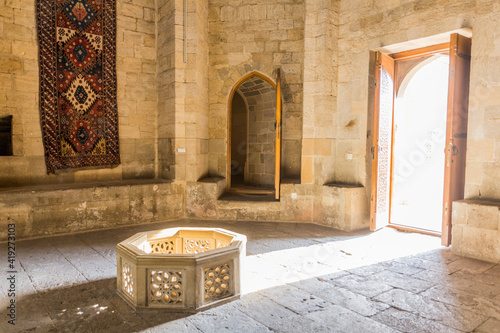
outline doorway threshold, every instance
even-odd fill
[[[411,233],[418,233],[432,236],[441,237],[442,234],[440,232],[431,230],[424,229],[408,226],[397,224],[390,223],[386,226],[392,228],[393,228],[399,231]]]
[[[279,202],[279,200],[275,199],[274,191],[271,191],[271,193],[260,192],[237,192],[232,189],[230,191],[223,194],[218,200],[221,201],[229,201],[252,202]]]
[[[235,193],[248,194],[274,194],[275,190],[270,188],[266,188],[254,186],[244,185],[233,185],[229,190],[229,192]]]

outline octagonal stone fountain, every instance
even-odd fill
[[[117,292],[126,302],[136,310],[147,309],[162,309],[178,312],[195,312],[240,298],[240,285],[241,263],[246,254],[246,236],[223,229],[201,228],[170,228],[166,229],[138,233],[131,237],[121,242],[116,246],[117,262]]]

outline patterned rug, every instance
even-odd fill
[[[42,132],[47,172],[52,173],[59,169],[90,167],[110,167],[120,164],[118,137],[118,120],[116,96],[116,0],[37,0],[37,26],[39,49],[40,75],[40,105]]]

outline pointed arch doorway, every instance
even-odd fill
[[[279,69],[276,83],[266,76],[258,72],[253,72],[246,75],[237,82],[231,91],[228,102],[228,123],[227,174],[228,191],[252,194],[274,194],[274,199],[279,199],[280,178],[281,174],[281,82]]]

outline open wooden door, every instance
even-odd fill
[[[371,208],[370,229],[375,230],[384,227],[389,223],[390,201],[391,157],[394,92],[394,59],[377,51],[376,57],[374,111],[373,143],[371,149],[372,157]]]
[[[275,142],[275,199],[280,199],[280,192],[281,170],[281,152],[282,130],[282,116],[281,93],[281,83],[280,70],[278,67],[277,71],[276,92],[276,119]]]
[[[471,56],[471,39],[458,34],[452,34],[450,44],[450,62],[446,137],[445,168],[443,210],[442,245],[447,246],[451,245],[451,232],[452,202],[464,198],[466,155],[467,129],[469,94],[470,62]]]

